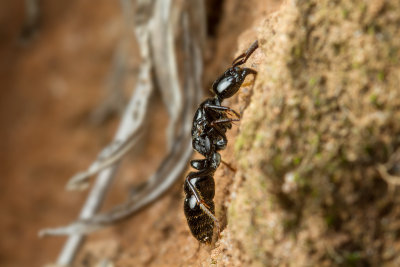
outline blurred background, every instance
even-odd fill
[[[311,0],[307,1],[251,0],[190,0],[158,0],[82,1],[19,0],[0,2],[0,235],[0,266],[54,266],[67,239],[63,236],[38,238],[38,232],[42,229],[68,225],[77,219],[88,195],[88,191],[66,191],[65,186],[74,174],[88,169],[103,149],[111,143],[119,126],[122,114],[138,84],[154,83],[154,91],[136,107],[148,102],[142,137],[133,150],[126,154],[101,206],[101,212],[107,211],[145,189],[147,184],[158,185],[180,165],[182,175],[175,175],[176,182],[156,201],[130,218],[90,235],[79,249],[72,266],[368,266],[400,266],[400,197],[398,193],[400,182],[400,3],[396,0]],[[255,83],[242,87],[239,93],[223,103],[242,113],[241,121],[227,133],[229,144],[221,155],[236,171],[221,165],[214,174],[216,186],[215,202],[216,213],[223,230],[215,247],[202,246],[190,234],[182,208],[184,196],[182,188],[185,173],[189,172],[190,134],[184,120],[171,124],[175,118],[191,118],[200,99],[209,96],[212,83],[256,38],[260,46],[245,64],[259,71]],[[143,43],[150,47],[146,57],[154,59],[147,76],[168,78],[156,79],[139,76],[147,65]],[[188,151],[186,158],[164,156],[175,149]],[[154,180],[148,179],[160,165],[168,169]],[[177,62],[177,80],[171,78],[171,58]],[[146,26],[151,24],[153,29],[147,43]],[[178,81],[178,90],[172,91],[171,80]],[[133,112],[129,119],[140,117],[141,113]],[[173,27],[172,33],[163,29],[165,25]],[[187,133],[180,136],[180,129],[186,129]],[[90,180],[90,190],[97,184]],[[158,12],[150,12],[155,5]]]
[[[119,121],[119,117],[134,86],[140,59],[132,25],[127,24],[119,1],[100,0],[95,2],[78,0],[62,1],[39,0],[35,1],[2,1],[0,5],[0,162],[0,266],[40,266],[55,261],[65,239],[61,237],[38,238],[38,231],[46,227],[63,225],[76,219],[87,192],[65,192],[65,185],[70,177],[78,171],[86,169],[95,158],[99,151],[111,141]],[[115,253],[128,247],[130,252],[128,262],[146,265],[154,256],[149,248],[169,237],[172,225],[178,224],[178,233],[190,239],[181,210],[182,193],[180,181],[156,206],[121,224],[117,227],[100,232],[89,239],[89,253],[80,254],[77,266],[87,266],[96,263],[96,254]],[[205,95],[213,80],[230,64],[237,47],[237,40],[242,32],[248,29],[267,14],[277,9],[281,1],[219,1],[207,0],[206,5],[207,37],[204,55],[205,66],[203,80]],[[167,125],[168,117],[157,92],[152,98],[150,104],[152,111],[149,119],[150,129],[140,148],[129,154],[123,164],[104,207],[110,207],[114,204],[123,201],[131,189],[145,180],[157,167],[165,150],[164,129]],[[121,40],[125,40],[123,54],[125,71],[123,76],[115,76],[116,59],[121,56]],[[170,243],[169,250],[160,261],[166,263],[176,258]],[[198,248],[192,241],[186,256]],[[168,223],[154,223],[163,219]],[[32,2],[38,5],[32,7]]]

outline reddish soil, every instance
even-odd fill
[[[0,266],[38,266],[54,260],[63,242],[63,238],[52,238],[38,239],[38,230],[44,227],[60,225],[72,220],[76,215],[86,194],[65,192],[64,186],[68,178],[75,172],[86,167],[109,138],[111,133],[109,125],[95,126],[89,124],[89,115],[100,101],[107,72],[109,71],[112,54],[119,36],[122,21],[118,4],[107,1],[98,1],[94,13],[91,5],[82,1],[41,1],[42,14],[40,27],[36,35],[26,44],[21,44],[18,40],[24,17],[23,6],[16,1],[4,2],[0,11],[1,38],[0,51],[1,56],[0,69],[0,78],[2,86],[0,101],[0,136],[1,142],[0,163],[0,192],[1,213],[0,228],[2,237],[0,243]]]

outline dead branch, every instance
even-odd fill
[[[112,144],[106,148],[88,170],[73,177],[67,186],[74,188],[85,186],[88,178],[94,174],[99,172],[96,182],[81,212],[78,221],[66,227],[42,230],[39,235],[49,235],[66,234],[70,236],[61,253],[58,260],[58,265],[66,265],[71,264],[77,252],[85,234],[130,216],[162,195],[180,176],[183,171],[192,152],[190,145],[190,135],[192,115],[201,98],[202,51],[205,35],[204,28],[205,24],[203,2],[198,0],[182,6],[173,4],[173,1],[148,1],[138,0],[135,17],[135,32],[141,51],[142,61],[135,92],[125,111],[119,128]],[[162,85],[161,93],[170,117],[167,133],[168,148],[166,156],[155,173],[150,177],[145,186],[126,202],[106,212],[95,215],[101,205],[123,155],[133,147],[139,138],[146,113],[149,97],[154,87],[154,83],[150,75],[153,66],[158,84]],[[176,48],[176,34],[183,28],[184,33],[183,50],[185,60],[183,82],[183,88],[180,87],[178,71],[175,52]]]

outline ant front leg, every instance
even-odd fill
[[[240,114],[234,110],[228,107],[216,105],[209,104],[205,104],[204,107],[207,110],[213,110],[219,112],[232,112],[239,120],[240,118]],[[250,68],[249,70],[251,70]]]
[[[243,78],[243,82],[245,78],[245,77],[250,74],[254,76],[254,79],[252,81],[253,83],[258,73],[256,70],[249,68],[243,68],[242,71],[241,75]],[[246,86],[249,84],[243,84],[240,86]]]
[[[213,127],[219,124],[229,123],[237,121],[240,121],[240,119],[230,118],[220,118],[222,119],[218,119],[211,122],[211,126],[213,126]]]
[[[212,110],[221,113],[225,113],[225,114],[230,112],[234,114],[237,117],[235,118],[221,118],[211,121],[210,125],[214,128],[219,132],[221,132],[220,131],[219,127],[215,127],[220,124],[221,124],[225,127],[230,129],[231,127],[231,122],[240,121],[240,117],[239,113],[232,109],[228,107],[216,105],[210,105],[205,105],[205,109],[208,110]]]

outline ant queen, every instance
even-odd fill
[[[206,158],[203,159],[193,160],[190,163],[193,168],[197,170],[188,174],[185,180],[184,185],[185,198],[184,203],[184,212],[191,232],[196,239],[201,242],[210,244],[213,239],[214,227],[216,227],[218,234],[220,230],[219,223],[215,215],[215,209],[213,200],[215,192],[215,184],[213,176],[221,161],[221,157],[218,151],[225,149],[227,144],[226,131],[232,127],[232,122],[240,120],[240,115],[232,109],[221,104],[224,99],[232,97],[239,89],[243,83],[247,75],[251,74],[256,76],[257,72],[254,69],[241,67],[258,47],[258,41],[255,41],[246,51],[235,59],[230,67],[218,78],[214,82],[212,86],[212,91],[215,96],[207,99],[200,104],[194,116],[192,130],[192,148]],[[228,115],[234,115],[234,118],[229,117]]]

